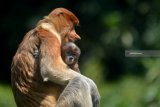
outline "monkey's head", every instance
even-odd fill
[[[80,55],[81,53],[80,48],[79,50],[78,46],[76,46],[73,42],[69,42],[63,45],[61,50],[62,58],[67,65],[73,65],[77,63]]]
[[[68,42],[72,42],[78,39],[80,39],[80,37],[75,31],[75,25],[76,27],[79,23],[79,21],[77,17],[70,11],[64,8],[58,8],[54,10],[48,15],[48,19],[49,18],[51,23],[54,25],[55,29],[57,32],[57,33],[61,35],[61,40],[63,45],[64,44]]]

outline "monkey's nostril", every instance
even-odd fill
[[[72,57],[68,58],[72,61],[74,58]]]

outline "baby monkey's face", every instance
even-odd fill
[[[74,43],[70,42],[68,43],[66,43],[66,44],[62,46],[62,58],[67,65],[72,65],[78,62],[78,58],[79,58],[81,52],[79,48],[78,49],[78,45],[77,47]]]
[[[66,56],[65,61],[68,65],[71,65],[77,62],[78,60],[78,58],[74,53],[70,52],[66,52]]]

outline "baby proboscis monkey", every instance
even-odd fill
[[[80,73],[78,62],[79,57],[81,53],[81,51],[79,47],[74,43],[73,42],[69,42],[63,45],[61,50],[62,58],[67,65],[72,69],[75,71],[79,72]]]

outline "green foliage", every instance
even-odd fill
[[[10,86],[2,84],[0,84],[0,107],[16,107],[13,96],[12,91]]]
[[[111,84],[107,84],[101,89],[100,89],[102,93],[101,92],[102,98],[102,106],[100,107],[142,107],[142,103],[144,95],[144,90],[146,86],[145,85],[143,80],[139,78],[127,77],[123,79],[119,82]]]

